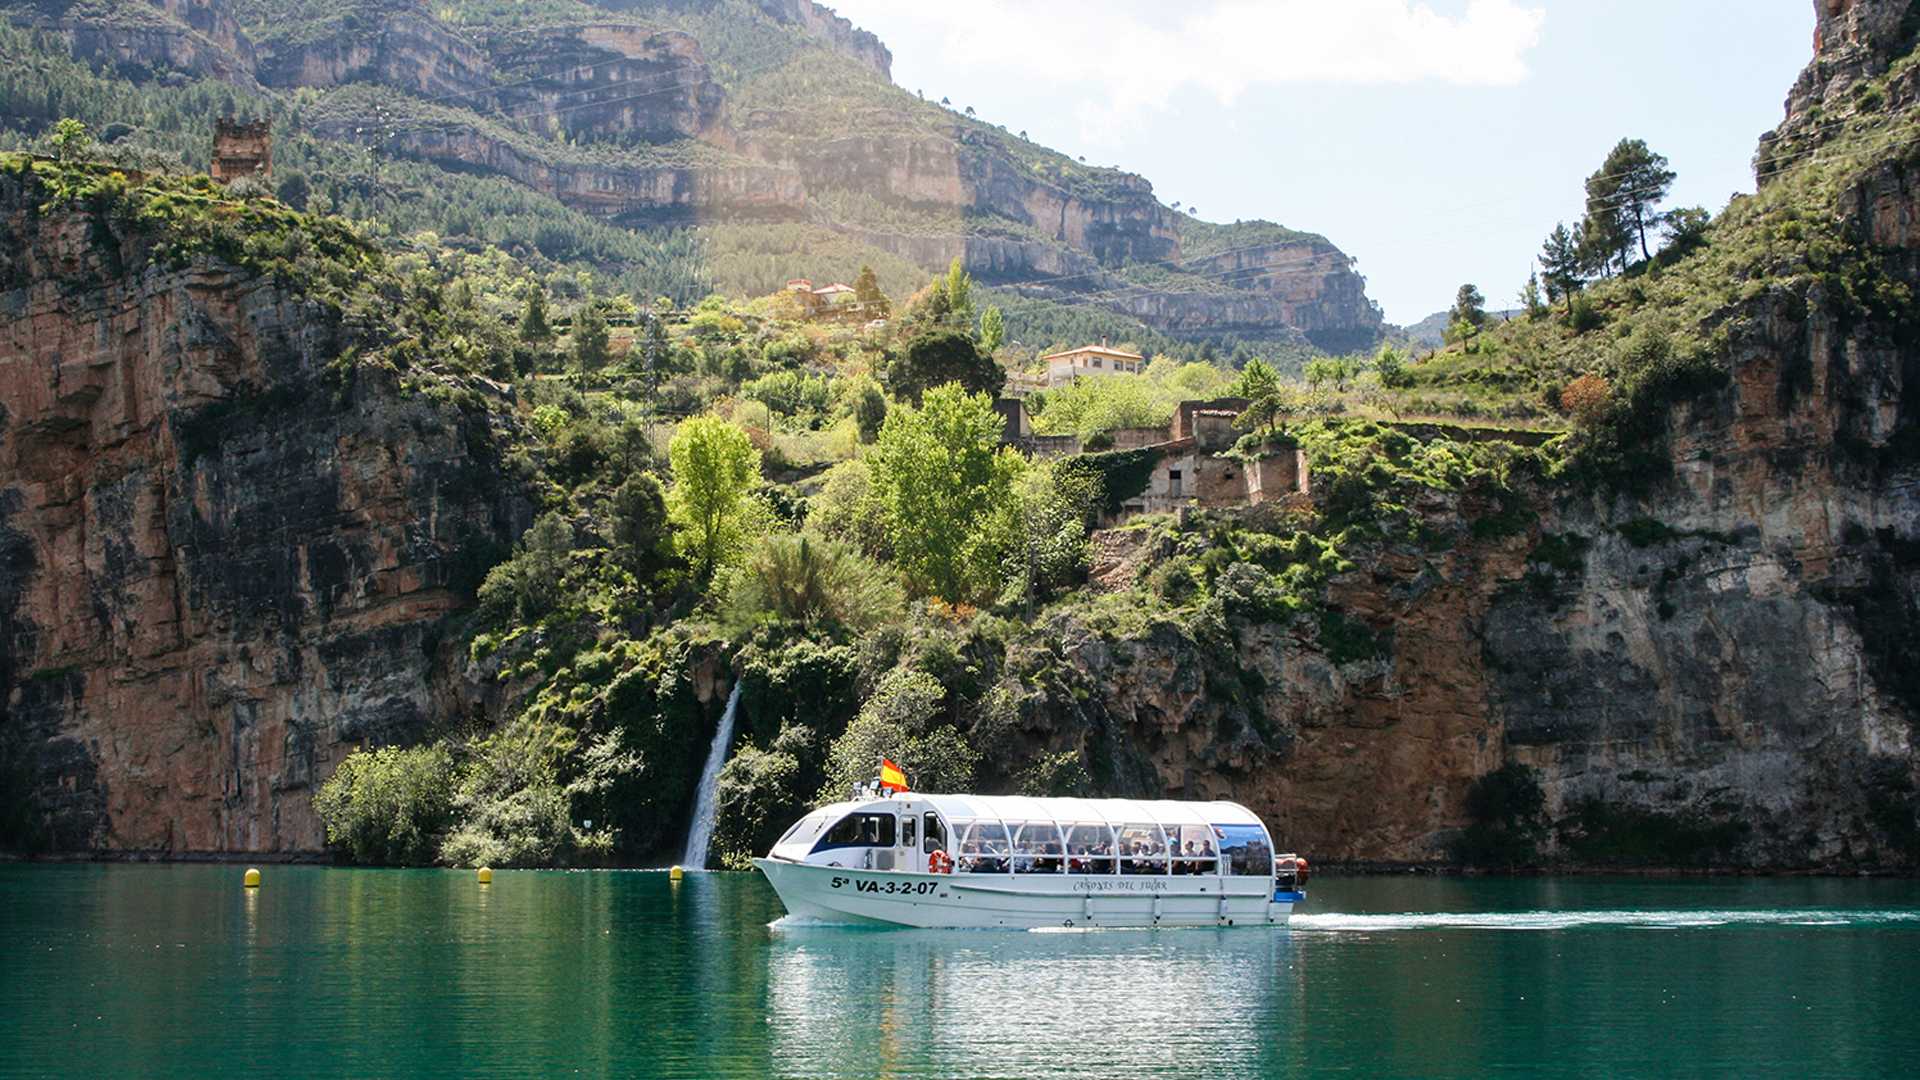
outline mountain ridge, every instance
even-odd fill
[[[62,33],[74,53],[138,80],[180,70],[271,95],[374,85],[407,97],[359,95],[325,105],[328,120],[309,123],[298,107],[288,117],[297,132],[455,171],[505,176],[592,215],[634,227],[699,226],[770,220],[813,223],[934,272],[958,257],[985,283],[1015,289],[1026,304],[1101,307],[1175,339],[1223,341],[1235,337],[1338,351],[1370,348],[1384,325],[1350,259],[1323,239],[1273,226],[1264,241],[1237,253],[1244,267],[1183,254],[1184,234],[1237,227],[1195,223],[1160,203],[1145,177],[1085,165],[956,111],[917,99],[891,82],[891,56],[877,38],[810,0],[502,4],[469,0],[436,8],[336,0],[22,0],[5,8],[16,22]],[[700,142],[747,159],[661,166],[617,159],[569,165],[578,148],[645,147],[675,140]],[[443,110],[432,124],[417,120],[424,109]],[[1152,268],[1154,281],[1139,281],[1134,267]]]

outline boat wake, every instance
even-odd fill
[[[1378,914],[1294,913],[1289,924],[1294,931],[1348,933],[1462,929],[1506,931],[1550,931],[1594,927],[1619,927],[1655,930],[1682,930],[1738,926],[1819,926],[1860,927],[1896,924],[1920,924],[1920,910],[1787,909],[1779,910],[1688,910],[1646,911],[1624,910],[1458,913],[1386,913]]]

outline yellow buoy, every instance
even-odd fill
[[[673,865],[669,871],[669,876],[671,881],[677,882],[682,880],[685,872],[683,868],[678,865]]]
[[[478,869],[476,875],[478,883],[482,885],[490,885],[493,880],[493,871],[488,867],[483,866]]]
[[[261,872],[256,868],[248,868],[243,875],[243,886],[246,888],[258,888],[261,883]]]

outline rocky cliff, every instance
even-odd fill
[[[162,74],[183,73],[222,80],[247,88],[257,88],[255,69],[258,59],[252,43],[222,0],[116,0],[103,4],[81,4],[68,0],[17,0],[0,6],[5,16],[15,24],[50,31],[64,37],[73,55],[144,80]]]
[[[835,49],[860,61],[883,79],[891,79],[891,52],[872,32],[859,29],[827,7],[809,0],[755,0],[759,8],[777,21],[802,28]]]
[[[104,212],[40,212],[48,193],[12,171],[0,180],[0,312],[0,775],[5,775],[7,847],[199,852],[316,850],[324,840],[310,807],[310,792],[356,742],[410,739],[438,720],[429,684],[465,550],[510,539],[529,511],[499,489],[494,435],[486,419],[401,390],[391,377],[343,372],[333,363],[365,335],[335,312],[264,274],[205,257],[182,260],[157,253],[155,238]]]
[[[1499,510],[1435,491],[1415,507],[1430,542],[1368,545],[1330,589],[1329,603],[1369,627],[1376,647],[1346,655],[1324,633],[1244,621],[1225,655],[1176,626],[1116,639],[1070,621],[1059,628],[1063,685],[1043,696],[1036,728],[1067,733],[1125,785],[1249,801],[1294,841],[1338,862],[1447,862],[1476,820],[1467,799],[1477,782],[1511,763],[1531,769],[1543,802],[1539,857],[1591,863],[1910,871],[1920,864],[1920,761],[1914,747],[1920,688],[1908,651],[1920,635],[1920,330],[1910,298],[1920,285],[1920,170],[1911,115],[1884,82],[1908,78],[1920,4],[1819,1],[1822,49],[1796,90],[1780,136],[1853,143],[1839,124],[1807,130],[1814,103],[1839,94],[1852,110],[1877,101],[1878,150],[1831,196],[1801,173],[1774,181],[1831,201],[1808,209],[1850,254],[1831,274],[1789,273],[1707,318],[1719,388],[1666,406],[1655,435],[1671,475],[1638,494],[1537,481],[1531,488],[1532,525],[1491,541],[1464,527]],[[1862,306],[1863,281],[1892,299]],[[1714,242],[1748,243],[1737,223]]]

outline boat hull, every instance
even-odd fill
[[[1298,894],[1273,894],[1264,878],[1174,877],[1091,875],[922,874],[810,865],[782,859],[754,859],[793,917],[826,923],[931,928],[1067,928],[1285,925]]]

